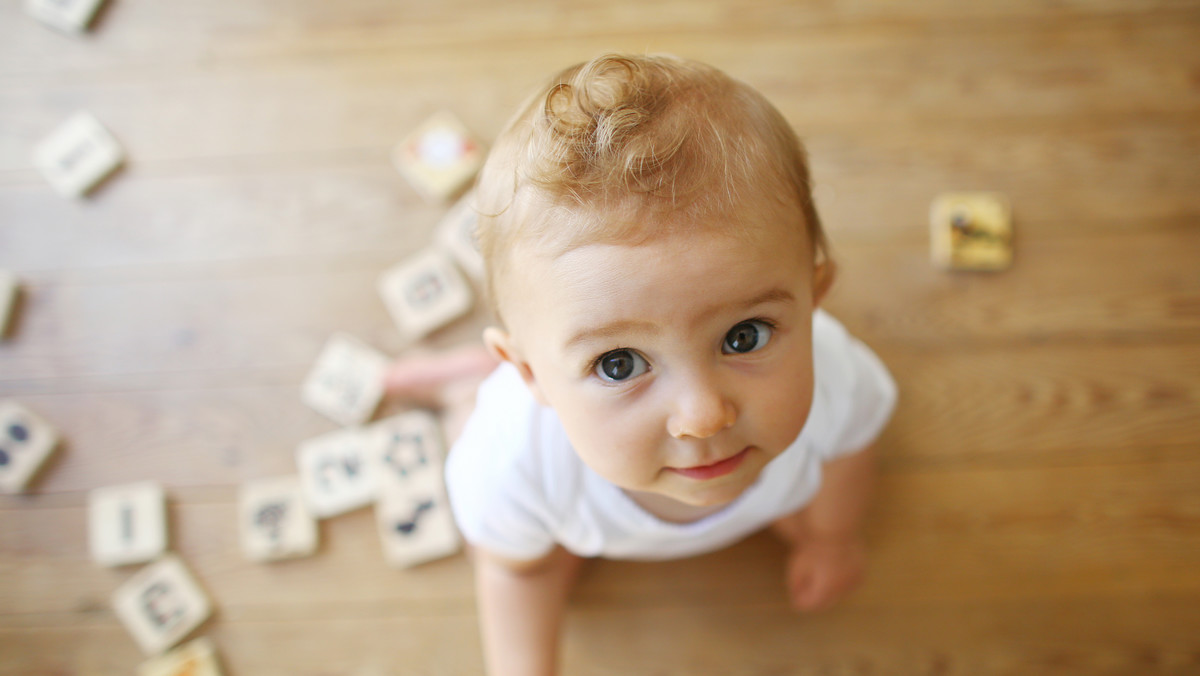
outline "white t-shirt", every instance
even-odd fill
[[[734,501],[703,519],[684,524],[663,521],[643,509],[615,485],[600,477],[577,457],[555,412],[535,402],[514,367],[505,363],[480,386],[475,410],[447,459],[446,484],[456,522],[467,541],[504,557],[520,560],[537,559],[558,544],[579,556],[647,560],[685,557],[716,550],[740,540],[810,501],[820,486],[822,461],[865,448],[881,431],[891,415],[896,399],[896,385],[879,359],[826,312],[814,314],[814,400],[808,420],[795,442],[767,465],[755,483]]]

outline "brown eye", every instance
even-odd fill
[[[726,335],[722,349],[724,353],[729,354],[753,352],[765,346],[771,337],[772,329],[766,322],[755,320],[740,323],[732,328]]]
[[[599,359],[595,368],[596,374],[603,380],[610,382],[620,382],[645,372],[648,367],[645,359],[632,350],[620,349],[605,354]]]

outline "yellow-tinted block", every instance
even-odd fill
[[[442,112],[429,119],[394,148],[393,162],[399,172],[427,199],[436,203],[447,201],[462,191],[481,168],[485,158],[485,153],[482,144],[472,136],[457,118],[448,112]]]
[[[209,639],[203,637],[194,640],[162,656],[146,661],[138,667],[137,676],[221,676],[221,670],[219,665],[215,647]]]
[[[945,268],[967,270],[1001,270],[1011,266],[1013,233],[1010,207],[1007,199],[999,193],[983,192],[944,193],[935,198],[931,210],[931,253],[934,264]]]

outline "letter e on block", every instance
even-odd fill
[[[175,645],[208,618],[212,609],[209,600],[178,557],[168,554],[137,573],[117,589],[112,600],[116,614],[144,652],[149,655],[157,655]]]

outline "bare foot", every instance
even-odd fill
[[[425,401],[436,404],[444,404],[448,394],[460,392],[462,383],[472,383],[476,385],[488,376],[499,363],[484,347],[472,345],[443,352],[406,355],[393,362],[384,374],[384,388],[389,395],[401,398]]]
[[[453,444],[474,407],[476,389],[500,363],[482,346],[473,345],[442,352],[405,355],[391,364],[384,375],[384,387],[388,395],[429,408],[437,409],[441,412],[442,424],[447,442]]]

